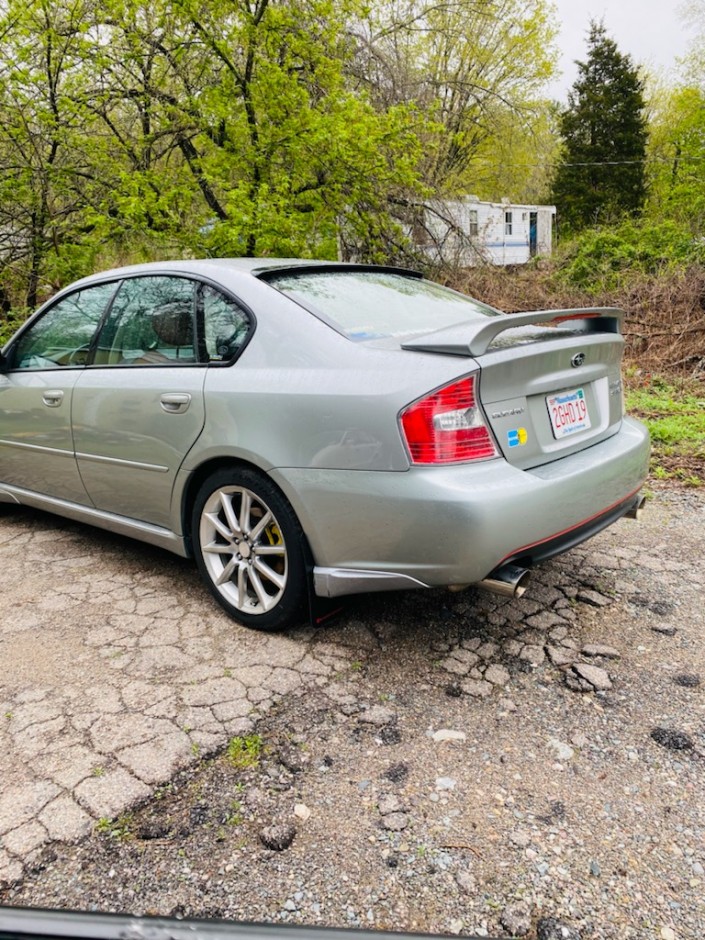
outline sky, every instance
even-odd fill
[[[562,26],[558,44],[562,54],[560,64],[563,74],[549,88],[551,96],[565,103],[568,91],[578,75],[573,59],[585,60],[587,30],[591,19],[603,20],[609,34],[616,42],[620,52],[630,54],[636,64],[642,64],[650,70],[668,70],[676,67],[676,58],[686,53],[689,45],[689,28],[678,15],[679,3],[672,0],[554,0]]]

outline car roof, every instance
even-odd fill
[[[243,273],[255,275],[268,270],[304,266],[319,266],[323,267],[336,263],[334,262],[279,258],[225,258],[207,259],[185,259],[149,262],[108,269],[88,276],[75,283],[81,284],[112,277],[116,277],[141,274],[159,273],[169,271],[192,274],[213,274],[215,270],[235,270]]]
[[[86,277],[69,285],[72,289],[100,281],[128,276],[156,274],[169,272],[208,277],[217,276],[217,272],[233,272],[258,277],[279,271],[329,269],[357,271],[385,271],[419,277],[418,272],[396,267],[349,263],[334,261],[287,258],[239,258],[187,259],[136,264],[103,271]]]

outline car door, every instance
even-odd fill
[[[171,498],[175,478],[186,454],[200,433],[204,423],[204,396],[205,364],[199,360],[195,326],[197,283],[185,277],[157,275],[124,279],[99,336],[92,363],[80,374],[73,395],[73,430],[77,462],[86,489],[97,509],[171,529]]]
[[[32,321],[20,332],[7,351],[7,370],[0,378],[0,482],[52,497],[90,505],[75,459],[71,425],[72,394],[85,365],[96,330],[117,286],[112,283],[92,286],[63,297]]]

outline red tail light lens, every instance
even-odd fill
[[[413,463],[429,465],[462,462],[499,456],[497,450],[476,400],[476,375],[471,375],[442,388],[411,404],[401,412],[400,419],[403,436]]]

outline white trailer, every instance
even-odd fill
[[[552,248],[552,228],[556,206],[515,204],[505,200],[496,203],[481,201],[471,195],[462,200],[442,202],[434,201],[420,208],[411,227],[410,235],[416,248],[435,262],[464,266],[485,262],[500,265],[524,264],[535,255],[550,256]]]

